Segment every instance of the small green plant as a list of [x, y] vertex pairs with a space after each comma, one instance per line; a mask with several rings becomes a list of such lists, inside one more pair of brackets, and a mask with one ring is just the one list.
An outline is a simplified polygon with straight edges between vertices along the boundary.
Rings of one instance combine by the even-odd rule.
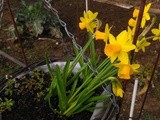
[[142, 120], [157, 120], [157, 119], [152, 113], [148, 112], [143, 111], [145, 112], [142, 114]]
[[9, 79], [6, 83], [7, 88], [6, 86], [5, 91], [5, 93], [4, 91], [5, 95], [10, 96], [12, 95], [14, 90], [13, 90], [15, 83], [16, 85], [16, 80], [14, 79]]
[[36, 70], [38, 71], [34, 71], [31, 75], [26, 75], [23, 77], [19, 79], [10, 79], [6, 82], [5, 87], [5, 88], [0, 94], [0, 112], [5, 112], [7, 110], [11, 110], [12, 107], [16, 101], [13, 100], [15, 100], [15, 96], [24, 96], [29, 93], [31, 95], [35, 98], [33, 98], [34, 101], [38, 101], [42, 100], [47, 93], [48, 91], [48, 81], [45, 81], [46, 77], [49, 79], [50, 79], [48, 75], [41, 70]]
[[10, 111], [12, 106], [14, 105], [14, 101], [12, 99], [4, 98], [4, 99], [3, 101], [1, 97], [0, 99], [0, 112], [5, 112], [3, 111], [9, 110]]
[[34, 71], [31, 75], [27, 75], [20, 79], [19, 83], [20, 82], [18, 85], [17, 85], [15, 90], [16, 94], [22, 95], [28, 92], [33, 90], [34, 92], [35, 90], [35, 100], [39, 100], [38, 101], [43, 97], [45, 96], [45, 92], [47, 92], [47, 87], [46, 82], [48, 81], [45, 81], [45, 75], [46, 77], [47, 73], [45, 73], [41, 70], [36, 70], [38, 71]]
[[[109, 58], [107, 58], [104, 60], [100, 62], [99, 61], [99, 60], [95, 58], [97, 57], [94, 50], [95, 50], [93, 42], [93, 38], [92, 33], [89, 32], [89, 40], [80, 52], [75, 49], [76, 57], [71, 63], [69, 59], [63, 68], [61, 68], [57, 65], [55, 66], [54, 73], [52, 70], [49, 64], [49, 60], [47, 54], [46, 57], [46, 61], [49, 71], [51, 78], [51, 83], [48, 95], [46, 96], [46, 100], [48, 100], [50, 108], [56, 113], [60, 114], [60, 115], [69, 117], [73, 115], [81, 112], [87, 110], [92, 111], [95, 109], [95, 105], [96, 103], [110, 98], [112, 94], [99, 95], [102, 93], [97, 93], [96, 91], [101, 88], [102, 85], [107, 84], [105, 85], [109, 85], [112, 83], [114, 91], [119, 90], [116, 92], [117, 96], [122, 96], [123, 93], [121, 84], [116, 77], [114, 77], [117, 73], [117, 68], [112, 65]], [[85, 63], [83, 58], [82, 56], [89, 46], [92, 51], [90, 55], [90, 56], [91, 64], [95, 66], [97, 71], [98, 71], [98, 74], [94, 73], [90, 68], [89, 65], [90, 63]], [[74, 69], [77, 64], [79, 64], [80, 68], [73, 74], [74, 73]], [[57, 95], [58, 101], [57, 99], [58, 103], [51, 98], [56, 97]], [[55, 105], [58, 104], [58, 106]]]
[[[60, 26], [57, 24], [59, 24], [57, 20], [56, 16], [50, 16], [49, 11], [46, 11], [48, 10], [44, 8], [44, 1], [42, 0], [38, 0], [38, 1], [31, 4], [28, 4], [25, 0], [21, 0], [22, 6], [22, 8], [18, 8], [18, 7], [14, 9], [14, 11], [16, 14], [16, 22], [19, 33], [23, 36], [28, 36], [37, 37], [45, 32], [46, 32], [45, 34], [52, 36], [60, 36], [61, 33], [60, 32], [55, 26]], [[14, 31], [14, 27], [12, 26], [10, 26], [8, 30], [9, 30], [9, 34], [12, 38], [16, 38], [15, 32]]]
[[[63, 116], [67, 116], [68, 117], [86, 110], [92, 111], [95, 107], [96, 103], [110, 98], [112, 94], [106, 94], [101, 96], [99, 95], [101, 94], [96, 92], [98, 88], [104, 84], [110, 84], [112, 80], [113, 81], [118, 82], [118, 80], [114, 77], [110, 76], [114, 76], [117, 70], [110, 64], [109, 59], [105, 59], [105, 63], [99, 65], [99, 70], [101, 66], [103, 69], [108, 69], [108, 71], [112, 71], [111, 73], [106, 71], [101, 72], [101, 73], [96, 75], [90, 70], [89, 69], [87, 64], [85, 64], [74, 74], [72, 74], [73, 70], [73, 69], [78, 61], [73, 61], [72, 64], [69, 60], [66, 64], [62, 70], [57, 64], [55, 68], [55, 74], [50, 68], [48, 59], [46, 57], [46, 60], [49, 70], [51, 77], [51, 83], [48, 95], [46, 97], [49, 103], [50, 107], [53, 111], [54, 112], [59, 114]], [[52, 98], [57, 96], [58, 98], [58, 108], [54, 107], [57, 104], [55, 100], [54, 102]], [[82, 74], [82, 78], [80, 78], [80, 77]], [[84, 74], [86, 75], [84, 77], [83, 74]]]

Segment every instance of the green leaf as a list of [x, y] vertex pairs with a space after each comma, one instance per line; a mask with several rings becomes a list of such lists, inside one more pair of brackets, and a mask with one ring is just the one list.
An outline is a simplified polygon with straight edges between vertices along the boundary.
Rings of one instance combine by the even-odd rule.
[[93, 97], [92, 97], [87, 101], [91, 102], [95, 102], [93, 101], [99, 102], [97, 101], [102, 101], [112, 96], [109, 94], [105, 94], [107, 95], [101, 95]]
[[68, 116], [66, 114], [71, 110], [76, 107], [77, 103], [75, 100], [69, 107], [66, 111], [64, 111], [63, 115], [64, 115]]
[[77, 94], [79, 94], [79, 92], [83, 89], [87, 88], [87, 86], [90, 82], [92, 79], [91, 78], [93, 74], [91, 74], [88, 78], [88, 79], [83, 82], [81, 86], [77, 88], [73, 95], [72, 95], [68, 101], [69, 105], [73, 100], [74, 98], [75, 100], [75, 96], [76, 98]]
[[72, 114], [76, 114], [88, 109], [89, 108], [94, 105], [96, 104], [93, 102], [90, 103], [86, 104], [88, 105], [83, 105], [83, 107], [82, 107]]
[[[73, 94], [74, 94], [77, 87], [78, 80], [80, 80], [80, 75], [88, 65], [86, 63], [84, 66], [77, 71], [71, 79], [67, 82], [67, 86], [71, 84], [72, 83], [73, 83], [72, 86], [70, 93], [68, 96], [68, 98], [71, 98]], [[81, 80], [81, 82], [82, 82], [82, 81]]]
[[90, 38], [86, 44], [76, 57], [72, 63], [69, 70], [69, 74], [71, 74], [75, 66], [78, 62], [78, 60], [79, 62], [82, 56], [89, 46], [93, 40], [93, 36], [92, 38]]
[[[94, 41], [92, 41], [90, 45], [90, 59], [93, 66], [94, 68], [96, 65], [97, 60], [96, 57], [96, 53]], [[91, 38], [92, 39], [93, 38], [92, 33], [88, 32], [90, 33], [88, 33], [89, 39]]]
[[44, 99], [47, 100], [51, 99], [49, 98], [55, 95], [56, 89], [55, 90], [56, 86], [56, 80], [54, 79], [52, 79], [51, 84], [49, 88], [49, 92]]
[[[73, 48], [76, 55], [77, 57], [80, 52], [75, 45], [76, 44], [73, 44]], [[82, 55], [79, 61], [80, 66], [82, 67], [84, 63], [84, 60]]]
[[68, 96], [69, 99], [74, 93], [76, 89], [79, 78], [79, 76], [77, 76], [74, 80], [70, 93]]
[[68, 73], [70, 64], [70, 60], [68, 60], [65, 65], [63, 69], [62, 74], [64, 81], [65, 87], [66, 85], [67, 82], [66, 82], [68, 75], [69, 77]]
[[118, 78], [113, 77], [109, 77], [105, 79], [104, 80], [99, 82], [98, 84], [93, 87], [88, 88], [91, 90], [87, 93], [89, 93], [93, 91], [105, 83], [105, 82], [110, 81], [117, 79]]
[[60, 69], [58, 65], [56, 65], [55, 72], [56, 72], [57, 86], [56, 85], [58, 94], [59, 102], [60, 109], [63, 113], [65, 111], [67, 103], [66, 91], [65, 87], [66, 88], [65, 84], [62, 78]]
[[111, 64], [110, 59], [111, 58], [106, 57], [108, 58], [104, 59], [99, 65], [98, 64], [97, 71], [101, 71], [105, 66], [108, 66], [108, 64]]
[[52, 88], [53, 90], [56, 86], [56, 82], [54, 78], [54, 75], [50, 66], [49, 62], [49, 58], [47, 54], [45, 54], [45, 59], [47, 66], [47, 67], [49, 71], [50, 76], [52, 81]]
[[106, 73], [102, 78], [103, 79], [113, 76], [115, 76], [117, 73], [118, 69], [117, 68], [113, 68], [109, 71], [111, 72]]
[[47, 65], [47, 69], [48, 68], [51, 79], [51, 84], [49, 88], [49, 93], [46, 95], [45, 100], [47, 100], [49, 103], [49, 107], [53, 110], [52, 106], [50, 102], [50, 98], [53, 96], [56, 91], [55, 87], [56, 89], [56, 80], [53, 73], [49, 63], [49, 58], [47, 54], [45, 54], [45, 60]]
[[71, 84], [73, 81], [74, 83], [74, 79], [78, 77], [80, 77], [80, 75], [88, 65], [86, 64], [84, 64], [73, 76], [68, 82], [67, 80], [67, 86]]
[[33, 26], [32, 30], [33, 28], [33, 35], [37, 37], [38, 35], [42, 34], [42, 33], [44, 29], [44, 27], [42, 25], [42, 20], [35, 20], [32, 25]]
[[[78, 111], [84, 107], [85, 107], [85, 103], [87, 103], [87, 99], [88, 99], [95, 93], [93, 92], [87, 95], [84, 93], [87, 91], [83, 91], [83, 94], [82, 92], [78, 95], [79, 97], [76, 101], [76, 106], [73, 108], [69, 110], [71, 111], [66, 112], [67, 117], [68, 116], [72, 115], [76, 112]], [[88, 102], [88, 104], [89, 104], [89, 103]]]
[[86, 89], [82, 91], [82, 93], [81, 91], [77, 100], [78, 101], [77, 104], [83, 104], [84, 102], [88, 103], [87, 102], [90, 97], [92, 97], [92, 94], [93, 96], [95, 92], [93, 91], [89, 93], [87, 92], [90, 90]]

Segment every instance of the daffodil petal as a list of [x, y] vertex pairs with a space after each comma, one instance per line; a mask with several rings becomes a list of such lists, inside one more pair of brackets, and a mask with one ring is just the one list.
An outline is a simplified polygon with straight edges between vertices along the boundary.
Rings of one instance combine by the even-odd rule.
[[141, 24], [141, 28], [144, 28], [146, 22], [145, 18], [142, 18]]
[[126, 44], [127, 39], [128, 41], [127, 37], [128, 39], [128, 34], [126, 30], [123, 30], [117, 37], [118, 44], [119, 42], [122, 46], [125, 42]]
[[129, 60], [128, 54], [125, 52], [120, 52], [119, 57], [118, 55], [118, 59], [122, 62], [126, 64], [128, 64]]
[[83, 23], [79, 23], [79, 28], [82, 30], [86, 28], [86, 25]]
[[124, 52], [128, 52], [135, 49], [137, 47], [135, 45], [131, 44], [127, 45], [125, 45], [123, 46], [123, 50]]
[[129, 26], [134, 27], [136, 24], [136, 19], [135, 21], [132, 17], [130, 20], [129, 18], [128, 24]]
[[145, 18], [146, 20], [150, 20], [150, 16], [147, 12], [145, 15]]
[[112, 84], [112, 90], [115, 96], [123, 97], [123, 96], [124, 90], [123, 92], [122, 87], [120, 83], [118, 82], [120, 81], [113, 81]]
[[133, 17], [138, 17], [139, 11], [138, 9], [135, 9], [133, 13]]
[[98, 40], [104, 40], [105, 34], [104, 32], [96, 31], [95, 34], [95, 39]]
[[115, 38], [112, 34], [109, 34], [109, 40], [110, 44], [117, 44], [117, 42]]
[[144, 12], [148, 12], [149, 8], [150, 10], [151, 4], [152, 3], [150, 3], [146, 5], [144, 11]]
[[[132, 64], [131, 67], [133, 71], [134, 72], [138, 72], [138, 70], [136, 69], [140, 68], [140, 65], [138, 64]], [[132, 74], [133, 74], [133, 73], [132, 72]]]
[[154, 34], [159, 34], [160, 32], [160, 30], [156, 29], [152, 29], [151, 32]]

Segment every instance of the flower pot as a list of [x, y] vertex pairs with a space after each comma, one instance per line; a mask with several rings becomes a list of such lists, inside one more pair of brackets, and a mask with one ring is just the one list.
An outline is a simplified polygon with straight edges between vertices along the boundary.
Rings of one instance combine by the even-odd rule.
[[[20, 72], [15, 72], [17, 73], [13, 75], [16, 76], [12, 78], [13, 82], [15, 80], [14, 84], [10, 85], [14, 88], [13, 94], [12, 92], [11, 98], [14, 99], [14, 103], [15, 105], [19, 105], [19, 107], [15, 106], [11, 107], [11, 111], [7, 110], [3, 113], [2, 111], [2, 120], [6, 120], [13, 119], [23, 119], [25, 118], [26, 120], [33, 119], [54, 119], [58, 120], [58, 119], [62, 120], [68, 118], [62, 118], [54, 114], [47, 104], [44, 100], [45, 95], [42, 95], [49, 91], [45, 89], [49, 86], [48, 82], [50, 78], [47, 76], [48, 68], [44, 61], [43, 61], [37, 64], [30, 65], [28, 68], [22, 69], [21, 68]], [[118, 107], [116, 103], [117, 102], [117, 98], [113, 95], [111, 90], [111, 86], [110, 85], [102, 88], [102, 95], [107, 94], [112, 94], [112, 98], [108, 99], [105, 101], [98, 102], [96, 105], [99, 109], [96, 109], [92, 112], [94, 113], [85, 111], [78, 114], [80, 115], [76, 114], [68, 119], [71, 120], [97, 120], [101, 119], [102, 120], [108, 120], [112, 119], [114, 120], [116, 115], [118, 111]], [[49, 64], [54, 72], [54, 69], [57, 64], [61, 69], [62, 69], [66, 63], [67, 62], [62, 61], [52, 60], [53, 61]], [[4, 96], [4, 92], [8, 87], [6, 86], [8, 86], [6, 79], [3, 79], [3, 82], [1, 79], [1, 94], [0, 92], [2, 99]], [[46, 80], [43, 81], [41, 77], [42, 75], [37, 76], [37, 72], [35, 75], [35, 71], [39, 71], [40, 70], [44, 72], [41, 72], [48, 81]], [[74, 68], [73, 73], [74, 74], [79, 70], [81, 65], [77, 64]], [[18, 97], [21, 99], [15, 98], [15, 92], [19, 91], [18, 92]], [[36, 76], [38, 77], [36, 78], [37, 82], [32, 81], [32, 79]], [[37, 78], [41, 79], [42, 84], [38, 84], [38, 82], [40, 82]], [[24, 103], [23, 99], [31, 103]], [[28, 76], [28, 80], [24, 82], [24, 78], [27, 78]], [[39, 104], [41, 104], [41, 108], [39, 110], [38, 107]], [[35, 116], [31, 116], [33, 115], [30, 113], [34, 113], [35, 111]], [[108, 102], [108, 107], [103, 107], [107, 104]], [[22, 84], [25, 85], [22, 90]], [[18, 108], [20, 107], [24, 107], [26, 109]], [[42, 93], [41, 94], [41, 90], [45, 90]], [[20, 109], [21, 113], [17, 113]], [[19, 92], [23, 92], [23, 94], [21, 93]], [[34, 98], [35, 96], [36, 94], [36, 98]], [[17, 118], [15, 117], [17, 114]], [[21, 117], [23, 116], [24, 118]], [[81, 118], [79, 117], [82, 116]]]

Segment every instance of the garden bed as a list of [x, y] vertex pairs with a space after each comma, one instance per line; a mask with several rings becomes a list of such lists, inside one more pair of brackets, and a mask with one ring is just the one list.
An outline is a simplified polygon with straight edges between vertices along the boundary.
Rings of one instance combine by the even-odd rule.
[[[83, 46], [86, 42], [85, 32], [78, 31], [77, 27], [78, 25], [77, 18], [79, 19], [85, 9], [85, 2], [80, 2], [77, 6], [76, 0], [52, 0], [52, 4], [54, 8], [58, 11], [60, 17], [67, 23], [67, 27], [73, 34], [79, 38], [78, 43]], [[95, 1], [91, 1], [90, 9], [95, 12], [99, 12], [99, 17], [103, 24], [108, 23], [113, 26], [111, 31], [117, 34], [124, 29], [125, 29], [128, 23], [128, 19], [132, 16], [132, 9], [127, 9], [104, 3], [100, 3]], [[39, 59], [44, 59], [44, 53], [47, 51], [51, 56], [61, 58], [65, 58], [66, 54], [66, 49], [65, 51], [63, 42], [59, 39], [54, 38], [54, 41], [47, 40], [25, 41], [23, 46], [24, 46], [27, 57], [29, 64], [41, 60]], [[153, 85], [156, 87], [152, 87], [147, 98], [147, 101], [144, 108], [145, 109], [143, 114], [144, 116], [144, 120], [150, 117], [151, 119], [160, 119], [160, 98], [159, 91], [160, 93], [159, 78], [160, 80], [159, 74], [160, 64], [157, 69], [158, 74], [154, 79]], [[148, 70], [149, 74], [145, 77], [150, 77], [153, 66], [159, 47], [159, 43], [153, 41], [152, 45], [147, 48], [145, 53], [140, 53], [140, 56], [137, 57], [137, 61], [143, 65], [147, 67], [148, 66]], [[5, 38], [4, 32], [1, 31], [4, 36], [1, 37], [3, 41], [1, 41], [1, 48], [9, 54], [20, 60], [24, 61], [23, 60], [18, 44], [14, 43], [11, 41]], [[124, 98], [124, 103], [121, 110], [120, 115], [120, 119], [124, 120], [128, 119], [131, 99], [133, 85], [133, 81], [129, 81]], [[20, 67], [5, 59], [1, 55], [1, 61], [0, 59], [1, 65], [1, 73], [2, 77], [6, 74], [12, 73], [12, 72]], [[144, 95], [144, 94], [137, 97], [135, 112], [135, 116], [139, 116], [138, 115]], [[104, 44], [100, 41], [96, 41], [97, 45], [97, 50], [103, 59], [105, 56], [103, 50]], [[64, 41], [71, 54], [73, 53], [71, 40], [64, 33]], [[8, 16], [7, 7], [5, 7], [4, 16], [2, 23], [5, 24], [6, 20], [11, 20]], [[157, 27], [160, 22], [160, 19], [157, 15], [157, 23], [153, 26]], [[78, 5], [78, 13], [74, 12], [77, 8]], [[14, 4], [18, 5], [16, 1]], [[118, 1], [120, 2], [120, 0], [116, 0]], [[33, 43], [32, 45], [29, 43]]]

